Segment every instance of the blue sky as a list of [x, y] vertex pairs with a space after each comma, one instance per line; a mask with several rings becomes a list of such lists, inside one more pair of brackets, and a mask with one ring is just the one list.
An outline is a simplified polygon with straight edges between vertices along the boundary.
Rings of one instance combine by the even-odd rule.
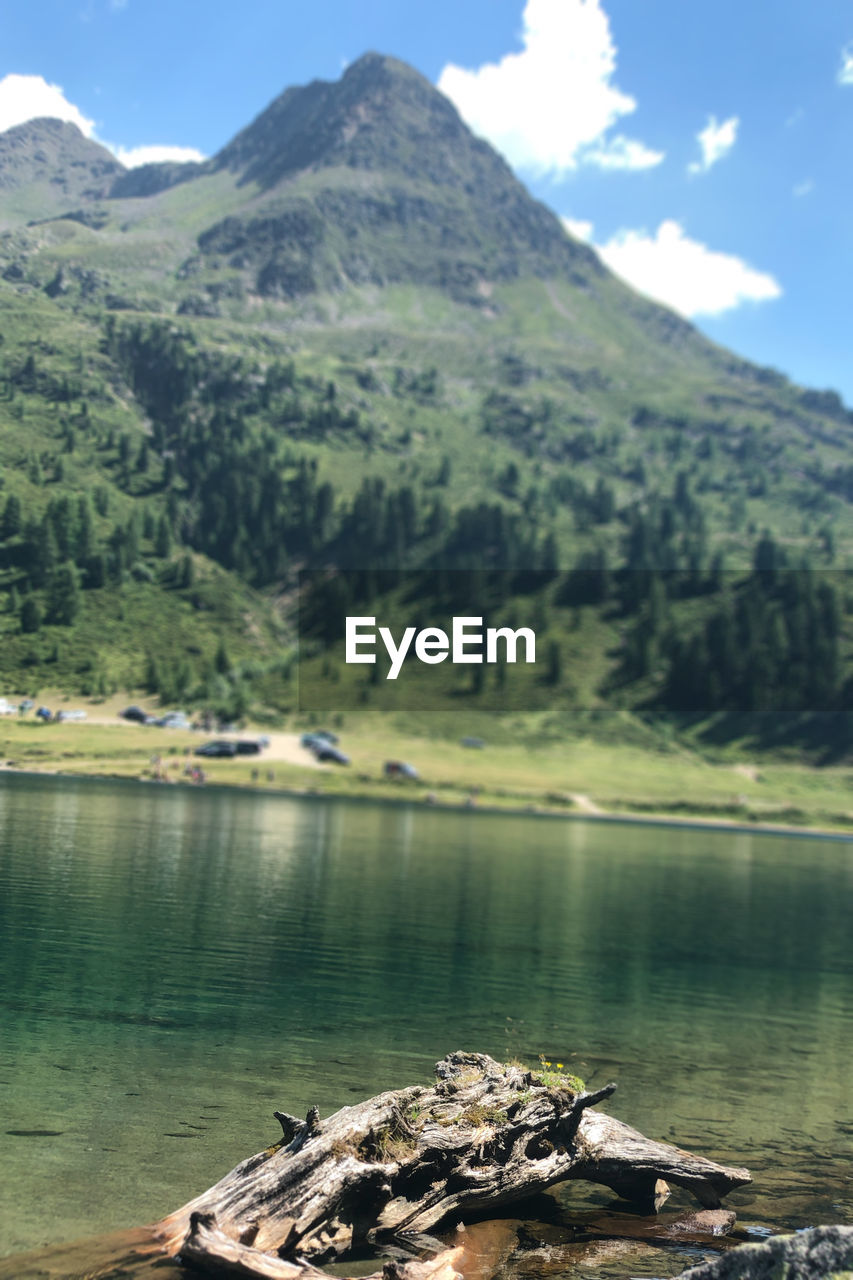
[[848, 156], [853, 128], [853, 7], [838, 0], [774, 0], [774, 5], [715, 0], [431, 0], [320, 0], [312, 5], [284, 0], [246, 0], [238, 7], [191, 0], [36, 0], [3, 6], [0, 54], [0, 129], [40, 113], [70, 117], [129, 162], [159, 154], [135, 149], [171, 147], [211, 155], [288, 85], [338, 77], [347, 64], [369, 48], [404, 58], [449, 93], [471, 126], [501, 149], [530, 189], [595, 245], [613, 269], [690, 317], [711, 338], [754, 360], [777, 367], [804, 384], [837, 389], [853, 405], [853, 364], [850, 359], [853, 172]]

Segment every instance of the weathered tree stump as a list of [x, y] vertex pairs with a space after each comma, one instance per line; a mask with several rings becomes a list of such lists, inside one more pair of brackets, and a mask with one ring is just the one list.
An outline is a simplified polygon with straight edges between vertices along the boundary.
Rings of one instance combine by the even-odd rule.
[[[318, 1275], [313, 1263], [334, 1258], [360, 1244], [411, 1236], [528, 1197], [566, 1179], [584, 1179], [606, 1186], [649, 1209], [660, 1207], [672, 1184], [688, 1189], [704, 1208], [716, 1208], [726, 1193], [751, 1181], [746, 1169], [725, 1167], [652, 1139], [591, 1107], [613, 1094], [615, 1084], [587, 1093], [572, 1077], [500, 1064], [486, 1055], [456, 1052], [437, 1063], [434, 1087], [416, 1086], [382, 1094], [321, 1121], [315, 1107], [303, 1121], [276, 1111], [283, 1133], [278, 1143], [242, 1162], [213, 1187], [157, 1224], [153, 1231], [165, 1252], [216, 1274], [307, 1280]], [[450, 1249], [427, 1264], [388, 1264], [399, 1280], [427, 1280], [410, 1267], [430, 1266], [430, 1280], [449, 1280], [463, 1268], [460, 1251]]]

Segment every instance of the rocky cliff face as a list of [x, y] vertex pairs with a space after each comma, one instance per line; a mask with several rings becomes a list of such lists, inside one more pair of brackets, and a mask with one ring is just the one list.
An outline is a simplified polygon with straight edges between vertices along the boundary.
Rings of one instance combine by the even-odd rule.
[[0, 194], [46, 183], [59, 203], [85, 202], [105, 198], [125, 169], [105, 147], [84, 137], [76, 125], [59, 120], [43, 118], [30, 121], [12, 128], [0, 134]]
[[406, 281], [445, 288], [455, 296], [473, 294], [490, 281], [557, 275], [583, 284], [603, 270], [593, 252], [568, 237], [555, 215], [532, 198], [499, 155], [467, 128], [451, 103], [415, 70], [392, 58], [369, 53], [352, 65], [338, 82], [288, 89], [216, 156], [210, 169], [232, 171], [240, 184], [259, 192], [249, 211], [212, 226], [198, 241], [208, 265], [218, 259], [252, 272], [258, 293], [287, 297], [347, 283], [396, 283]]

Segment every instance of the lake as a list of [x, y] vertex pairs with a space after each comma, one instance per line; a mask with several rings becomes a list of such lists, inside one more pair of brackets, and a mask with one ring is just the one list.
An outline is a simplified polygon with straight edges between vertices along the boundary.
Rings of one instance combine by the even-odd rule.
[[[244, 1156], [278, 1139], [274, 1108], [302, 1114], [315, 1102], [324, 1113], [383, 1089], [427, 1080], [435, 1060], [457, 1047], [536, 1063], [540, 1052], [595, 1085], [619, 1081], [611, 1111], [648, 1134], [752, 1171], [756, 1184], [729, 1197], [742, 1223], [755, 1230], [853, 1220], [853, 1016], [853, 845], [845, 840], [515, 816], [114, 782], [44, 778], [0, 775], [0, 1097], [0, 1255], [155, 1219], [210, 1184]], [[564, 1207], [605, 1204], [610, 1193], [577, 1185], [559, 1196]]]

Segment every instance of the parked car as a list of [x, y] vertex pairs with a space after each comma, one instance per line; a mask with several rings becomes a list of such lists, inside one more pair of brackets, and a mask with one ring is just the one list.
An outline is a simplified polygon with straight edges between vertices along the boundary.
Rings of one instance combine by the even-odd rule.
[[384, 767], [384, 773], [387, 778], [402, 778], [416, 780], [419, 776], [417, 769], [409, 763], [397, 761], [386, 761]]
[[261, 749], [261, 742], [254, 740], [237, 740], [235, 745], [237, 755], [256, 755], [260, 753]]
[[349, 757], [332, 744], [321, 742], [314, 750], [315, 758], [321, 762], [327, 762], [348, 765], [350, 761]]
[[120, 717], [132, 722], [143, 724], [148, 723], [151, 718], [142, 708], [136, 705], [131, 705], [119, 713]]
[[87, 720], [87, 714], [85, 710], [79, 709], [63, 709], [57, 713], [55, 719], [59, 722], [78, 722]]
[[191, 722], [184, 712], [177, 711], [167, 713], [153, 722], [162, 727], [180, 729], [191, 729]]
[[339, 741], [338, 736], [326, 730], [312, 730], [302, 734], [300, 741], [302, 746], [314, 751], [318, 744], [337, 745]]
[[461, 741], [461, 745], [466, 748], [481, 749], [486, 745], [483, 739], [476, 737], [464, 737]]
[[36, 717], [45, 722], [50, 722], [52, 719], [52, 713], [50, 709], [44, 706], [40, 706], [35, 713]]
[[232, 757], [236, 755], [238, 750], [236, 743], [224, 740], [213, 740], [204, 744], [195, 750], [194, 754], [199, 756], [210, 757]]

